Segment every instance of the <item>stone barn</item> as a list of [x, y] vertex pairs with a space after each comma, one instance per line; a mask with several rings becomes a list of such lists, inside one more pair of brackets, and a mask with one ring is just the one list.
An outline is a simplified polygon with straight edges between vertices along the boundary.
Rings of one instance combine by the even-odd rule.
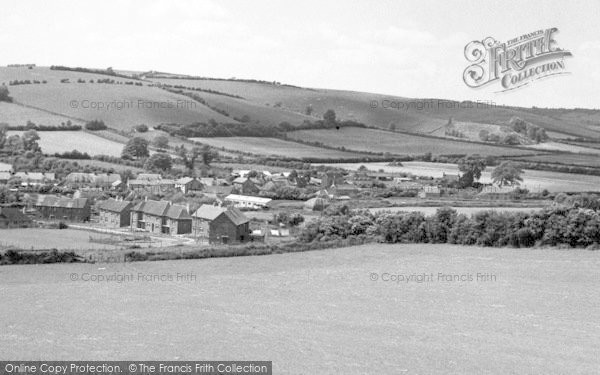
[[203, 205], [192, 215], [193, 221], [193, 234], [199, 239], [207, 240], [211, 244], [243, 243], [251, 240], [251, 232], [249, 228], [249, 219], [238, 209], [234, 207], [228, 207], [228, 208], [210, 205]]

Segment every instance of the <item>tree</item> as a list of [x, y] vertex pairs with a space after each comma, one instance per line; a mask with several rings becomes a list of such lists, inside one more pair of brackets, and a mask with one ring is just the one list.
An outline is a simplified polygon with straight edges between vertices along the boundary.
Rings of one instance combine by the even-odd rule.
[[0, 86], [0, 102], [12, 102], [12, 97], [10, 97], [8, 88], [7, 88], [4, 84]]
[[335, 124], [336, 122], [336, 113], [331, 109], [329, 109], [324, 113], [323, 118], [326, 124], [330, 125], [331, 124]]
[[148, 131], [148, 126], [145, 124], [140, 124], [134, 127], [135, 131], [140, 132], [138, 133], [143, 133]]
[[210, 148], [208, 145], [203, 146], [201, 153], [203, 162], [203, 163], [208, 166], [214, 159], [218, 157], [218, 153]]
[[132, 159], [136, 159], [146, 157], [149, 155], [148, 148], [148, 141], [143, 138], [137, 137], [133, 137], [135, 138], [130, 139], [124, 147], [122, 153], [122, 158]]
[[152, 145], [155, 147], [159, 149], [165, 149], [168, 147], [169, 141], [168, 137], [164, 135], [160, 134], [160, 135], [155, 136], [153, 140], [152, 141]]
[[520, 185], [520, 182], [523, 180], [521, 176], [523, 172], [515, 163], [508, 161], [504, 161], [499, 166], [494, 169], [491, 176], [494, 182], [500, 186], [511, 185]]
[[312, 104], [311, 106], [310, 104], [306, 106], [305, 110], [305, 114], [308, 116], [310, 116], [312, 114], [313, 110]]
[[168, 154], [164, 153], [156, 153], [150, 156], [144, 165], [145, 169], [153, 170], [157, 170], [168, 171], [172, 166], [172, 159]]
[[38, 134], [35, 130], [28, 130], [23, 133], [21, 137], [23, 145], [24, 150], [29, 151], [41, 151], [40, 147], [37, 142], [40, 138]]
[[6, 124], [0, 124], [0, 150], [3, 149], [6, 143], [7, 139], [8, 129], [8, 125]]
[[390, 122], [389, 126], [389, 130], [393, 132], [396, 131], [396, 124], [394, 122]]
[[459, 171], [464, 172], [460, 179], [460, 184], [463, 188], [472, 186], [474, 182], [480, 179], [482, 171], [484, 171], [486, 167], [485, 161], [483, 159], [475, 158], [464, 158], [460, 160], [458, 165]]

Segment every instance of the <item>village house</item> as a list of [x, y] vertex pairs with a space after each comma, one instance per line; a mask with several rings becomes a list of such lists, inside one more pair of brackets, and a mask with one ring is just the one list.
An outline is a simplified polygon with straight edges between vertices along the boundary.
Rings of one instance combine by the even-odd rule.
[[422, 190], [418, 193], [418, 197], [421, 198], [431, 198], [440, 197], [441, 195], [441, 191], [439, 187], [437, 186], [423, 186]]
[[132, 203], [128, 201], [120, 201], [112, 199], [100, 202], [97, 206], [97, 208], [99, 215], [99, 223], [109, 226], [116, 227], [126, 227], [130, 225], [130, 218]]
[[32, 220], [22, 212], [19, 208], [15, 207], [0, 207], [0, 228], [18, 228], [27, 227], [32, 225]]
[[43, 218], [54, 220], [58, 220], [82, 222], [86, 222], [90, 220], [91, 212], [91, 201], [87, 198], [71, 198], [48, 195], [38, 195], [35, 202], [32, 203], [33, 207], [39, 214]]
[[260, 190], [256, 182], [255, 182], [249, 178], [243, 177], [239, 177], [233, 180], [233, 184], [234, 188], [239, 194], [248, 195], [258, 194]]
[[242, 243], [251, 240], [251, 232], [249, 228], [249, 220], [239, 209], [232, 207], [228, 208], [210, 205], [203, 205], [192, 215], [193, 221], [193, 234], [200, 240], [208, 241], [211, 244]]
[[224, 198], [226, 202], [231, 203], [235, 207], [241, 208], [256, 209], [263, 209], [268, 208], [269, 203], [273, 200], [266, 198], [251, 196], [247, 196], [235, 194], [231, 194]]
[[173, 235], [191, 233], [192, 227], [192, 219], [186, 206], [178, 205], [174, 205], [167, 201], [159, 201], [147, 200], [139, 203], [131, 208], [131, 229], [141, 229], [152, 233], [161, 234], [168, 234]]
[[190, 192], [197, 192], [202, 190], [203, 186], [201, 182], [198, 179], [190, 177], [184, 177], [175, 181], [175, 188], [181, 190], [184, 194]]

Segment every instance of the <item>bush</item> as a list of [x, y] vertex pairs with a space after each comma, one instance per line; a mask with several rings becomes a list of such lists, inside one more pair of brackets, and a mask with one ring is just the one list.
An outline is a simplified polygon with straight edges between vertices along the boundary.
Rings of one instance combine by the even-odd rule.
[[85, 129], [92, 131], [96, 131], [103, 130], [107, 129], [107, 127], [102, 120], [94, 120], [90, 121], [85, 124]]

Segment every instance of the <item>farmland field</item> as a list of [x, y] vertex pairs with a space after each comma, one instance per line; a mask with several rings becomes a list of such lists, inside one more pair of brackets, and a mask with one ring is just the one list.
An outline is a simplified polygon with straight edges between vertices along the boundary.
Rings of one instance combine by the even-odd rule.
[[523, 146], [526, 147], [538, 150], [548, 150], [561, 151], [573, 153], [583, 153], [600, 155], [600, 149], [575, 145], [568, 144], [557, 142], [545, 142], [543, 143], [527, 145]]
[[[69, 152], [73, 150], [77, 150], [81, 152], [86, 152], [91, 155], [101, 155], [120, 156], [124, 145], [120, 143], [101, 137], [95, 135], [91, 133], [82, 131], [41, 131], [37, 133], [41, 139], [37, 141], [43, 152], [49, 154]], [[20, 134], [23, 132], [17, 131], [8, 131], [9, 135], [14, 134]]]
[[556, 163], [560, 164], [581, 166], [600, 167], [600, 158], [596, 155], [576, 154], [572, 154], [556, 153], [558, 154], [541, 155], [527, 156], [523, 156], [515, 157], [514, 160], [529, 162], [537, 162]]
[[[533, 192], [538, 192], [545, 189], [551, 192], [575, 192], [600, 191], [600, 176], [553, 172], [548, 171], [530, 170], [524, 170], [523, 179], [521, 187], [526, 188]], [[418, 176], [429, 176], [441, 178], [444, 174], [458, 174], [458, 168], [456, 164], [442, 163], [412, 162], [403, 162], [401, 166], [388, 166], [387, 163], [331, 163], [326, 165], [342, 168], [349, 170], [356, 170], [363, 165], [368, 169], [373, 171], [384, 170], [385, 172], [408, 173]], [[480, 182], [485, 183], [491, 183], [491, 174], [492, 168], [488, 168], [482, 174]], [[577, 180], [576, 184], [572, 183]]]
[[48, 249], [52, 248], [61, 249], [76, 249], [80, 250], [95, 249], [113, 249], [116, 248], [110, 245], [97, 243], [93, 243], [88, 240], [90, 236], [101, 238], [108, 238], [111, 236], [102, 234], [73, 229], [62, 229], [24, 228], [17, 228], [15, 229], [3, 229], [0, 232], [0, 245], [5, 246], [13, 246], [24, 249]]
[[423, 154], [430, 152], [435, 155], [446, 154], [459, 154], [502, 155], [522, 155], [533, 154], [532, 151], [514, 148], [455, 141], [447, 139], [439, 139], [370, 129], [358, 128], [342, 128], [338, 130], [333, 129], [321, 130], [302, 130], [288, 133], [289, 138], [305, 140], [311, 142], [318, 142], [335, 147], [344, 147], [350, 150], [361, 151], [371, 151], [388, 152], [394, 154]]
[[272, 138], [242, 137], [209, 137], [207, 138], [190, 138], [191, 140], [207, 144], [213, 147], [233, 151], [240, 151], [263, 155], [267, 155], [284, 156], [294, 158], [334, 158], [345, 159], [366, 156], [363, 154], [326, 149], [305, 145], [298, 143]]
[[[486, 248], [439, 245], [378, 245], [257, 257], [133, 263], [28, 265], [0, 267], [0, 288], [5, 303], [0, 304], [0, 358], [51, 358], [55, 360], [139, 359], [186, 360], [201, 358], [273, 360], [273, 374], [479, 374], [483, 373], [590, 374], [598, 371], [598, 348], [600, 344], [600, 253], [582, 250]], [[420, 275], [434, 273], [428, 282], [392, 282], [389, 275]], [[92, 276], [122, 276], [121, 281], [85, 282]], [[446, 281], [446, 275], [473, 275], [473, 281]], [[146, 281], [148, 275], [173, 275], [174, 281]], [[195, 281], [175, 281], [176, 275], [195, 274]], [[494, 275], [494, 279], [476, 279], [477, 273]]]
[[3, 102], [0, 102], [0, 123], [6, 123], [12, 126], [25, 126], [28, 120], [29, 120], [39, 125], [50, 125], [57, 126], [70, 120], [72, 123], [81, 125], [81, 122], [66, 117], [53, 114], [36, 109], [26, 107], [15, 104]]

